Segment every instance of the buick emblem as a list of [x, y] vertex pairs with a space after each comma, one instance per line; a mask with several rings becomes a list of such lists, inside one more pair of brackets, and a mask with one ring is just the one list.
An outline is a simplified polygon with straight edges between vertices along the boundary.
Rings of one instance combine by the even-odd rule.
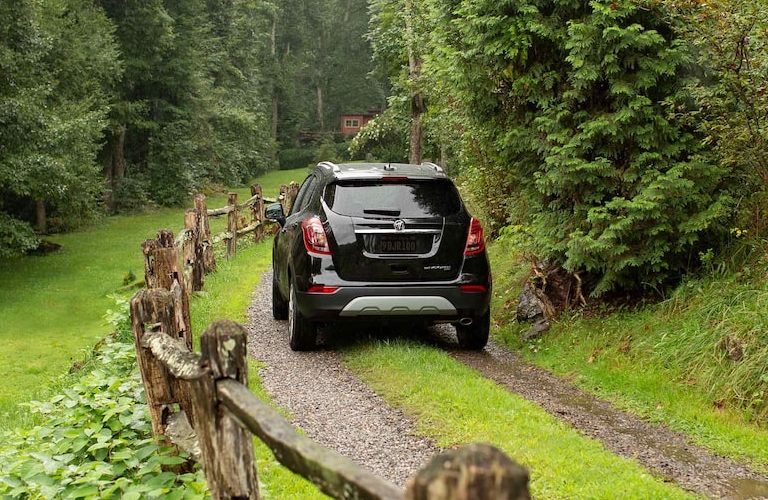
[[399, 219], [395, 221], [394, 222], [394, 229], [399, 232], [405, 230], [405, 223], [403, 220]]

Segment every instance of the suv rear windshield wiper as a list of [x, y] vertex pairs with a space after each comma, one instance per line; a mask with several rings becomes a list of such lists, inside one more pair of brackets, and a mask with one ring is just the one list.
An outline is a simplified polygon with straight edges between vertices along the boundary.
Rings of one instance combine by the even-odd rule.
[[364, 209], [362, 213], [369, 214], [384, 215], [399, 216], [402, 211], [395, 209]]

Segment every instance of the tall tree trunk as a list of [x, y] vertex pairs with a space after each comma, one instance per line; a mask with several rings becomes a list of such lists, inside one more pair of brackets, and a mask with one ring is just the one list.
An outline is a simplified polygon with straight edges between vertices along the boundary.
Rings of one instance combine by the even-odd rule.
[[[271, 132], [273, 140], [276, 140], [278, 128], [278, 97], [277, 75], [273, 75], [275, 79], [272, 86], [272, 111]], [[277, 52], [276, 42], [277, 24], [277, 14], [275, 14], [273, 18], [271, 36], [271, 52], [274, 68], [278, 69]]]
[[47, 234], [47, 218], [45, 200], [35, 200], [36, 216], [36, 229], [39, 234]]
[[325, 131], [324, 116], [324, 111], [323, 90], [321, 85], [317, 84], [316, 88], [317, 98], [317, 116], [320, 128], [321, 131]]
[[405, 0], [405, 12], [406, 32], [408, 48], [409, 70], [409, 81], [411, 88], [410, 108], [411, 112], [410, 149], [409, 162], [413, 164], [420, 164], [422, 160], [423, 133], [422, 126], [422, 116], [425, 111], [425, 106], [423, 96], [419, 88], [422, 62], [421, 58], [416, 49], [416, 42], [413, 24], [414, 11], [413, 8], [413, 0]]
[[107, 173], [108, 191], [105, 197], [105, 202], [107, 207], [110, 212], [114, 212], [116, 206], [115, 193], [123, 179], [125, 174], [125, 169], [124, 146], [126, 130], [125, 125], [119, 125], [115, 130], [111, 140], [110, 149], [109, 164], [107, 168]]

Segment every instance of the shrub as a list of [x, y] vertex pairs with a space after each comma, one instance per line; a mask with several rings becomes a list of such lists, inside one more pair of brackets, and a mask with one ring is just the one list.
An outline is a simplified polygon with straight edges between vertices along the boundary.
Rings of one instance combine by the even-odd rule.
[[687, 110], [681, 98], [693, 60], [688, 45], [674, 33], [663, 3], [637, 3], [631, 0], [579, 2], [559, 0], [507, 2], [465, 0], [451, 10], [455, 18], [444, 29], [457, 31], [443, 38], [453, 46], [443, 51], [445, 74], [471, 124], [471, 131], [481, 149], [510, 174], [497, 180], [510, 179], [530, 215], [528, 221], [539, 256], [563, 265], [568, 271], [591, 274], [593, 296], [612, 289], [650, 286], [681, 276], [704, 240], [711, 247], [733, 203], [727, 191], [731, 169], [712, 163], [701, 148], [701, 139], [678, 115]]
[[24, 222], [14, 218], [4, 212], [0, 211], [0, 258], [6, 259], [12, 257], [21, 255], [28, 251], [37, 247], [40, 242], [30, 225]]
[[313, 162], [316, 155], [316, 150], [313, 148], [288, 148], [286, 149], [281, 149], [278, 154], [279, 168], [281, 170], [288, 170], [310, 166]]
[[352, 159], [364, 159], [369, 161], [392, 162], [408, 162], [409, 148], [407, 130], [407, 124], [404, 119], [395, 108], [389, 108], [385, 112], [368, 122], [351, 141], [348, 150]]
[[149, 202], [148, 191], [146, 183], [143, 179], [131, 177], [124, 177], [121, 181], [113, 194], [115, 206], [115, 210], [120, 213], [135, 213], [140, 212], [146, 207]]
[[738, 226], [751, 228], [753, 235], [768, 231], [768, 212], [765, 208], [768, 195], [768, 128], [765, 124], [765, 117], [768, 112], [768, 71], [768, 11], [763, 3], [746, 0], [717, 0], [709, 2], [675, 0], [670, 2], [681, 16], [680, 31], [695, 46], [697, 61], [703, 70], [700, 78], [692, 81], [689, 88], [699, 106], [688, 118], [697, 126], [714, 152], [719, 163], [734, 169], [739, 178], [740, 194], [744, 199], [739, 208], [741, 217]]

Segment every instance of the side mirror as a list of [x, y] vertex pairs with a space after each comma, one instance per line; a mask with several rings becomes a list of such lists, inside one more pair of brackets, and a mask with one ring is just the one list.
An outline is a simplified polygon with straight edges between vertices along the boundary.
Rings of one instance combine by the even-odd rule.
[[275, 203], [266, 207], [265, 213], [265, 217], [270, 220], [276, 221], [281, 227], [285, 225], [286, 218], [283, 211], [282, 205], [279, 203]]

